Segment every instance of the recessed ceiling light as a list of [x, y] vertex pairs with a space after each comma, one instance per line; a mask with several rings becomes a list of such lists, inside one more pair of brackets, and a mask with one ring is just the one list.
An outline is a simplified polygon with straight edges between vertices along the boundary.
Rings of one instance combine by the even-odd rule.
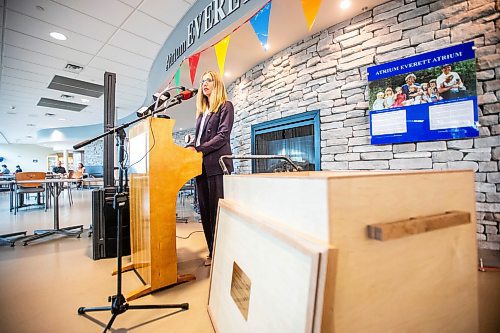
[[231, 73], [229, 72], [225, 72], [224, 75], [226, 77], [231, 77]]
[[342, 9], [346, 9], [350, 7], [351, 3], [350, 0], [342, 0], [340, 4], [340, 6]]
[[88, 99], [83, 98], [82, 97], [81, 102], [85, 103], [89, 103], [91, 101]]
[[51, 32], [50, 35], [53, 38], [59, 40], [66, 40], [67, 38], [64, 34], [56, 32]]
[[59, 118], [60, 121], [65, 121], [67, 119], [63, 118]]
[[268, 51], [270, 47], [270, 46], [268, 43], [263, 46], [263, 47], [265, 51]]

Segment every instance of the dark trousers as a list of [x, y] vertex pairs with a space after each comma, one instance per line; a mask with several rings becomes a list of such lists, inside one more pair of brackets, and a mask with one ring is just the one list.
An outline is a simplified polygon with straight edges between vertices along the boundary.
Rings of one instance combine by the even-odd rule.
[[218, 203], [219, 198], [223, 198], [223, 175], [207, 176], [204, 171], [201, 175], [196, 177], [196, 183], [198, 194], [198, 200], [201, 218], [205, 236], [207, 244], [209, 249], [210, 257], [212, 256], [217, 213]]

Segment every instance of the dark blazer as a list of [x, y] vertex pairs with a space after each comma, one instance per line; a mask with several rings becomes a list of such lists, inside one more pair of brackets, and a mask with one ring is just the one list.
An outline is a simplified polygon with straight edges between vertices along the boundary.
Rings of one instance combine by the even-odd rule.
[[[223, 174], [222, 169], [219, 164], [219, 158], [224, 155], [231, 155], [232, 153], [230, 145], [230, 134], [233, 126], [234, 118], [234, 109], [233, 105], [230, 101], [226, 101], [219, 109], [216, 113], [209, 113], [206, 118], [203, 132], [200, 141], [200, 145], [194, 148], [198, 151], [203, 153], [203, 166], [207, 176], [211, 176]], [[200, 114], [197, 119], [196, 123], [195, 138], [195, 143], [199, 132], [202, 116], [204, 115]], [[227, 166], [229, 172], [233, 172], [233, 165], [232, 160], [225, 160], [226, 168]]]

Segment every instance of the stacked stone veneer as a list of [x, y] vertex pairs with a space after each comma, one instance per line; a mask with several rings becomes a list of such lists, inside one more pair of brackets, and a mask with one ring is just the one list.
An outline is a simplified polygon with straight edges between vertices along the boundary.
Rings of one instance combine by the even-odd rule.
[[178, 131], [173, 133], [173, 139], [175, 144], [182, 147], [186, 146], [185, 140], [185, 136], [189, 134], [190, 135], [194, 138], [195, 130], [195, 128], [191, 128], [189, 129]]
[[[398, 0], [385, 3], [349, 20], [335, 25], [288, 47], [250, 70], [228, 87], [235, 109], [235, 123], [232, 135], [232, 146], [235, 154], [250, 154], [251, 125], [308, 111], [321, 110], [321, 170], [403, 170], [426, 169], [472, 169], [476, 172], [477, 234], [481, 248], [500, 249], [499, 221], [500, 217], [500, 136], [499, 113], [500, 86], [499, 5], [492, 1], [476, 0], [466, 1]], [[467, 41], [474, 41], [476, 46], [480, 137], [468, 139], [383, 145], [371, 145], [369, 133], [367, 67]], [[249, 162], [235, 162], [237, 172], [248, 173], [251, 167]]]
[[83, 164], [86, 166], [101, 166], [103, 165], [104, 153], [104, 140], [100, 139], [84, 147], [84, 159]]

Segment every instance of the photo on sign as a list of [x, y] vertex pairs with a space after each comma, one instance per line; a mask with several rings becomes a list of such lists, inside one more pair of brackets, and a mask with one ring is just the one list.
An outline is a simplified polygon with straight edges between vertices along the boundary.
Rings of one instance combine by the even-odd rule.
[[442, 101], [448, 101], [472, 96], [476, 96], [476, 82], [475, 59], [470, 59], [458, 62], [446, 64], [417, 71], [393, 76], [373, 81], [369, 83], [369, 110], [373, 111], [431, 103], [436, 103]]

